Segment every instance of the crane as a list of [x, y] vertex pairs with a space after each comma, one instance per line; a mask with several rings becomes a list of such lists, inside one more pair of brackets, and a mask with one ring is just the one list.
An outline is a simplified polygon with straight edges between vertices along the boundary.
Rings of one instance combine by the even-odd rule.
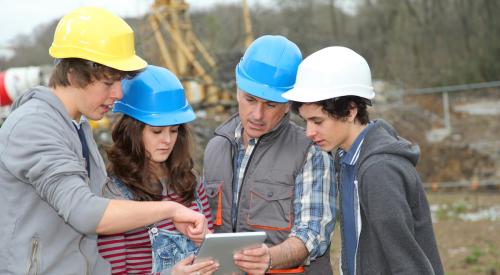
[[[217, 62], [210, 54], [196, 36], [193, 31], [191, 21], [188, 13], [189, 5], [185, 0], [155, 0], [151, 7], [151, 11], [147, 16], [147, 20], [158, 50], [161, 64], [170, 70], [180, 78], [186, 91], [186, 95], [188, 99], [195, 107], [208, 108], [214, 107], [216, 112], [225, 110], [225, 106], [231, 105], [234, 101], [234, 93], [223, 88], [215, 82], [213, 75], [217, 70]], [[242, 0], [242, 7], [245, 30], [245, 38], [244, 45], [248, 46], [253, 40], [252, 30], [249, 10], [246, 0]]]

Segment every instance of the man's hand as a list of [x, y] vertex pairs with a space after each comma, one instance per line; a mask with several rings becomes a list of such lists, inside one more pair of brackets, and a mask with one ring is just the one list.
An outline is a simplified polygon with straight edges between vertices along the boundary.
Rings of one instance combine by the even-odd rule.
[[208, 232], [208, 226], [207, 221], [204, 215], [188, 208], [180, 204], [179, 203], [172, 218], [172, 220], [177, 230], [188, 237], [190, 239], [197, 245], [199, 246], [204, 238], [206, 233]]
[[250, 274], [255, 275], [263, 275], [269, 269], [270, 261], [271, 257], [269, 248], [264, 244], [262, 244], [261, 247], [250, 249], [246, 249], [240, 252], [236, 252], [234, 255], [234, 261], [235, 265], [243, 271]]

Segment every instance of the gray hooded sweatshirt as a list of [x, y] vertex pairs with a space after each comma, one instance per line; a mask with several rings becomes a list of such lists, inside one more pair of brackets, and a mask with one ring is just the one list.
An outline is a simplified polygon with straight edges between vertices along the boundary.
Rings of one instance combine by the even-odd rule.
[[88, 123], [82, 123], [89, 149], [91, 178], [88, 177], [82, 153], [82, 146], [72, 120], [61, 102], [52, 91], [44, 87], [37, 87], [27, 92], [14, 103], [12, 112], [0, 129], [0, 274], [110, 274], [110, 266], [98, 255], [96, 228], [110, 200], [98, 196], [106, 179], [105, 167], [94, 140]]
[[378, 120], [367, 133], [361, 148], [360, 155], [357, 165], [359, 188], [359, 197], [361, 221], [361, 229], [356, 258], [356, 274], [444, 274], [433, 230], [430, 212], [424, 189], [415, 167], [419, 156], [419, 148], [398, 136], [394, 128], [382, 120]]

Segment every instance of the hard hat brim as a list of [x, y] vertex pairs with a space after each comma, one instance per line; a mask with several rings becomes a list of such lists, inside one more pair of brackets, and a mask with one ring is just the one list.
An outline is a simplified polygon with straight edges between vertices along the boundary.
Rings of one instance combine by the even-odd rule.
[[126, 59], [114, 60], [106, 61], [100, 64], [102, 64], [112, 68], [122, 71], [135, 71], [144, 69], [148, 64], [147, 63], [147, 62], [140, 57], [136, 55]]
[[117, 113], [122, 113], [127, 115], [150, 126], [155, 126], [159, 127], [164, 126], [169, 126], [182, 124], [190, 122], [196, 119], [196, 116], [192, 108], [188, 105], [182, 109], [171, 112], [165, 113], [154, 113], [144, 112], [137, 109], [127, 104], [124, 104], [120, 102], [116, 102], [112, 112]]
[[375, 93], [372, 87], [365, 86], [363, 87], [358, 86], [354, 88], [350, 87], [343, 87], [342, 89], [334, 90], [326, 89], [321, 92], [321, 91], [313, 93], [310, 89], [300, 88], [302, 87], [296, 87], [291, 89], [282, 95], [285, 98], [291, 101], [300, 102], [306, 103], [317, 102], [324, 100], [346, 96], [356, 96], [371, 100], [375, 97]]
[[241, 70], [238, 65], [236, 68], [236, 80], [238, 88], [246, 93], [247, 93], [265, 100], [280, 103], [287, 103], [288, 101], [287, 99], [281, 96], [286, 90], [285, 89], [281, 90], [282, 89], [273, 88], [267, 85], [259, 83], [247, 78]]
[[52, 45], [49, 49], [49, 53], [52, 57], [57, 58], [78, 58], [94, 62], [100, 64], [122, 71], [134, 71], [144, 69], [148, 65], [147, 62], [137, 55], [133, 55], [127, 58], [116, 58], [96, 57], [96, 54], [74, 47], [63, 47]]

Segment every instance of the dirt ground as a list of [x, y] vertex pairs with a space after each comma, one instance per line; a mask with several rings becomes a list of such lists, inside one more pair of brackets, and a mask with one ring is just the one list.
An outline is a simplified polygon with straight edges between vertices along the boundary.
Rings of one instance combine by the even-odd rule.
[[[498, 212], [500, 208], [500, 194], [497, 189], [491, 192], [441, 193], [432, 193], [428, 195], [429, 202], [433, 211], [434, 228], [442, 261], [447, 275], [492, 274], [500, 274], [500, 217]], [[337, 222], [334, 234], [331, 251], [331, 258], [334, 274], [338, 274], [338, 261], [340, 242], [340, 230]], [[491, 208], [496, 210], [485, 216], [474, 216], [474, 214]], [[464, 215], [472, 219], [480, 219], [476, 221], [464, 220]]]

